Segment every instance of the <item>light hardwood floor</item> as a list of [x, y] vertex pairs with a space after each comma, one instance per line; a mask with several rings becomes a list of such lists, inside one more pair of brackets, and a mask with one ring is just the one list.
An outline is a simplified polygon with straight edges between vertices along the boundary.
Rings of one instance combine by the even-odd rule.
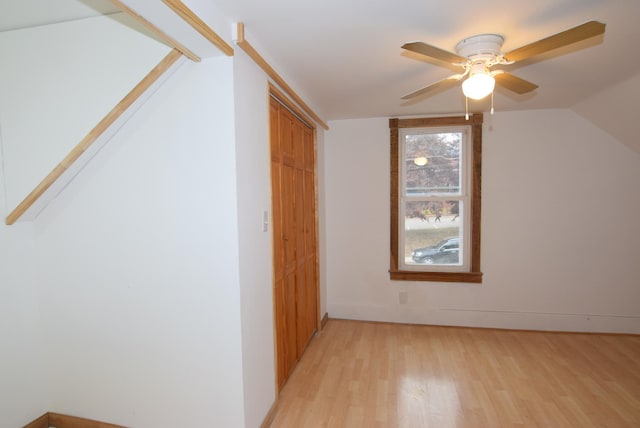
[[278, 406], [271, 427], [438, 427], [640, 427], [640, 336], [554, 333], [389, 324], [339, 320], [329, 320], [327, 326], [312, 342], [280, 394]]

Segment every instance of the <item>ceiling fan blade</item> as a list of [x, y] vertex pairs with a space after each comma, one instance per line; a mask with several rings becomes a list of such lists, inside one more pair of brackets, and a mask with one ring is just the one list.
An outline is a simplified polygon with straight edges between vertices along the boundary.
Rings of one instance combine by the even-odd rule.
[[409, 42], [411, 43], [406, 43], [401, 47], [412, 52], [417, 53], [442, 61], [450, 63], [465, 63], [468, 59], [453, 53], [421, 42]]
[[565, 46], [593, 37], [604, 34], [605, 30], [605, 24], [595, 21], [590, 21], [586, 23], [564, 31], [516, 49], [504, 55], [504, 58], [510, 61], [516, 62]]
[[506, 72], [501, 72], [494, 75], [496, 83], [505, 88], [514, 92], [518, 94], [524, 94], [533, 91], [539, 86], [528, 81]]
[[430, 85], [413, 92], [402, 97], [405, 100], [413, 98], [420, 96], [437, 89], [445, 88], [449, 86], [452, 86], [458, 82], [464, 75], [462, 74], [457, 74], [436, 82]]

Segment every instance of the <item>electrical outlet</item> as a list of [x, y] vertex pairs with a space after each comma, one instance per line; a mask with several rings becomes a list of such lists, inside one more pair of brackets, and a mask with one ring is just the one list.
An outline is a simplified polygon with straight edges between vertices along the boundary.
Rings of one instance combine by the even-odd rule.
[[400, 291], [398, 294], [400, 304], [407, 304], [408, 302], [408, 292], [406, 291]]

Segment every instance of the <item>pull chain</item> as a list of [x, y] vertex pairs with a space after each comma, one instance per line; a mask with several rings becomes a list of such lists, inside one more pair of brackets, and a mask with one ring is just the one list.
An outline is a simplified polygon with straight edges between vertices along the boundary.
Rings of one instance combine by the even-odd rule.
[[493, 115], [494, 113], [494, 94], [492, 91], [491, 96], [491, 107], [490, 114]]
[[468, 105], [468, 97], [465, 96], [465, 120], [469, 120]]

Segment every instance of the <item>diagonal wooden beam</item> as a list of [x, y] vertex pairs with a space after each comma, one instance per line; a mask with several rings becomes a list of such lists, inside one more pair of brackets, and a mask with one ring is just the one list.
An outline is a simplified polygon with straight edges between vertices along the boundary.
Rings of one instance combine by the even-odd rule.
[[[43, 207], [48, 202], [41, 198], [46, 194], [52, 195], [52, 199], [80, 170], [115, 133], [133, 113], [132, 107], [140, 105], [152, 92], [152, 88], [158, 86], [161, 79], [179, 60], [184, 58], [178, 50], [174, 49], [162, 60], [109, 112], [33, 190], [29, 194], [6, 218], [6, 225], [12, 225], [30, 209], [39, 204]], [[62, 180], [63, 176], [67, 177], [67, 181]], [[81, 158], [86, 162], [79, 162]]]
[[164, 3], [203, 36], [222, 51], [226, 56], [233, 56], [233, 48], [228, 44], [195, 13], [180, 0], [163, 0]]
[[175, 48], [188, 58], [196, 62], [200, 62], [202, 59], [186, 47], [171, 37], [161, 30], [155, 25], [119, 0], [109, 0], [115, 5], [138, 21], [144, 26], [154, 32], [157, 36], [171, 47]]

